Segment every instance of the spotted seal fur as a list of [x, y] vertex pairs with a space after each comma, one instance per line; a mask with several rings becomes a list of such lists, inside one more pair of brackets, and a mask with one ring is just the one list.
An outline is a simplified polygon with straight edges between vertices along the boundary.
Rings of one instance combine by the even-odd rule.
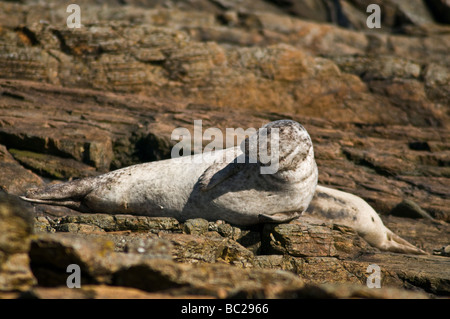
[[[135, 165], [110, 172], [102, 175], [31, 190], [21, 199], [36, 203], [65, 206], [86, 213], [127, 214], [163, 217], [173, 217], [181, 221], [193, 218], [203, 218], [211, 221], [223, 220], [236, 225], [249, 225], [268, 222], [286, 222], [298, 217], [303, 213], [345, 225], [354, 228], [369, 244], [382, 250], [406, 253], [421, 254], [425, 252], [407, 242], [385, 227], [379, 216], [367, 202], [357, 196], [322, 186], [317, 186], [318, 172], [314, 157], [313, 147], [309, 134], [299, 123], [289, 120], [280, 120], [267, 124], [255, 134], [243, 141], [240, 146], [219, 151]], [[267, 137], [266, 154], [270, 153], [272, 141], [278, 145], [277, 162], [277, 171], [272, 174], [261, 174], [261, 169], [266, 166], [261, 159], [261, 151], [251, 152], [251, 145], [255, 145], [265, 134]], [[278, 130], [276, 135], [271, 133], [274, 128]]]
[[304, 215], [318, 218], [338, 224], [341, 224], [352, 228], [371, 245], [385, 251], [415, 254], [425, 254], [427, 253], [411, 244], [387, 228], [383, 223], [380, 217], [372, 207], [368, 203], [358, 196], [345, 192], [318, 185], [314, 197]]
[[[236, 147], [214, 152], [140, 164], [116, 170], [102, 175], [54, 185], [41, 189], [30, 190], [23, 199], [31, 202], [66, 206], [79, 211], [89, 213], [128, 214], [174, 217], [181, 221], [191, 218], [203, 218], [209, 220], [224, 220], [235, 225], [249, 225], [264, 222], [284, 222], [298, 217], [308, 206], [315, 192], [318, 176], [312, 142], [309, 135], [302, 125], [292, 120], [279, 120], [267, 124]], [[252, 152], [251, 145], [266, 145], [265, 154], [272, 156], [271, 152], [273, 143], [277, 144], [277, 170], [272, 174], [262, 174], [261, 170], [269, 167], [262, 159], [262, 149]], [[265, 136], [267, 143], [257, 144]]]

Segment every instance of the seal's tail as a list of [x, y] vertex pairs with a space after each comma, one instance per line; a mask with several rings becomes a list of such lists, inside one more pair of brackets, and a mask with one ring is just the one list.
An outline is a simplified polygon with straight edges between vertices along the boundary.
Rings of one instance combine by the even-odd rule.
[[383, 243], [379, 248], [383, 250], [388, 251], [400, 253], [407, 253], [420, 255], [424, 255], [428, 254], [424, 251], [413, 245], [388, 229], [386, 229], [386, 234], [388, 241]]
[[92, 191], [94, 184], [90, 177], [65, 183], [52, 185], [42, 188], [37, 188], [27, 191], [26, 196], [19, 196], [22, 200], [34, 203], [50, 205], [63, 206], [79, 210], [83, 210], [82, 199]]

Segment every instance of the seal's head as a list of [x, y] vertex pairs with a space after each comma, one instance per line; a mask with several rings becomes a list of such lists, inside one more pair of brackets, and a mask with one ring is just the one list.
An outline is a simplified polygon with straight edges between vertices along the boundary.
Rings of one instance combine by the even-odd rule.
[[257, 133], [244, 140], [241, 144], [241, 149], [251, 162], [258, 162], [267, 167], [276, 168], [276, 171], [271, 170], [267, 171], [273, 173], [277, 171], [294, 170], [309, 157], [313, 157], [313, 149], [312, 142], [308, 133], [304, 127], [297, 122], [290, 120], [278, 120], [267, 124], [260, 128]]

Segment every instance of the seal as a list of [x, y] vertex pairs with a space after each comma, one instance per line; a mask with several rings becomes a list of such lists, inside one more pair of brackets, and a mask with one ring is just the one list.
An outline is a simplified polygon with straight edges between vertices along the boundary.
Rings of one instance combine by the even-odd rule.
[[[110, 172], [102, 175], [49, 186], [41, 189], [31, 189], [22, 199], [35, 203], [65, 206], [86, 213], [129, 214], [159, 217], [173, 217], [181, 221], [193, 218], [203, 218], [210, 221], [223, 220], [229, 223], [242, 226], [269, 222], [282, 223], [297, 218], [303, 213], [354, 228], [369, 244], [382, 250], [405, 253], [423, 254], [426, 253], [401, 238], [385, 227], [379, 216], [369, 204], [359, 197], [348, 193], [317, 185], [318, 173], [312, 142], [308, 133], [299, 123], [289, 120], [281, 120], [266, 124], [255, 134], [244, 140], [240, 146], [218, 151], [135, 165]], [[262, 169], [271, 167], [275, 159], [277, 170], [268, 174], [261, 174]], [[259, 143], [263, 139], [268, 143]]]
[[381, 250], [401, 253], [420, 254], [427, 254], [427, 253], [406, 241], [394, 233], [385, 226], [377, 213], [368, 203], [358, 196], [345, 192], [318, 185], [314, 196], [308, 208], [303, 215], [314, 217], [353, 228], [361, 237], [371, 245]]
[[[238, 225], [250, 225], [265, 222], [285, 222], [300, 216], [307, 208], [313, 197], [317, 184], [318, 172], [314, 157], [313, 145], [309, 135], [302, 125], [292, 120], [280, 120], [266, 124], [253, 135], [244, 140], [240, 146], [213, 152], [135, 165], [120, 169], [101, 175], [28, 191], [22, 199], [36, 203], [65, 206], [86, 213], [128, 214], [163, 217], [173, 217], [181, 221], [193, 218], [203, 218], [211, 221], [221, 220]], [[266, 174], [260, 172], [273, 166], [276, 161], [276, 171]]]

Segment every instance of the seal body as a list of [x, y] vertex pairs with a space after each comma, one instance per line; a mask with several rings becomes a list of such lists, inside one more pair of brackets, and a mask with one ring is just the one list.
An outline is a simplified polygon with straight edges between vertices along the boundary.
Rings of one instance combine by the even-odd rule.
[[43, 189], [31, 190], [22, 198], [30, 202], [65, 206], [88, 213], [127, 214], [174, 217], [181, 221], [191, 218], [204, 218], [208, 220], [224, 220], [235, 225], [249, 225], [264, 222], [283, 222], [298, 217], [308, 206], [316, 189], [318, 174], [311, 140], [307, 132], [299, 123], [289, 120], [282, 120], [269, 123], [263, 127], [268, 142], [267, 149], [275, 142], [278, 146], [276, 152], [268, 152], [277, 163], [277, 171], [265, 175], [261, 171], [268, 166], [262, 159], [261, 148], [252, 153], [250, 143], [262, 138], [261, 130], [244, 141], [241, 146], [213, 152], [136, 165], [117, 170], [95, 177], [86, 178], [66, 183], [53, 185]]
[[[236, 225], [248, 225], [266, 222], [285, 222], [298, 217], [303, 213], [328, 220], [354, 228], [368, 243], [380, 249], [397, 252], [423, 254], [424, 252], [404, 240], [385, 227], [377, 213], [363, 199], [351, 194], [317, 185], [318, 173], [311, 140], [307, 132], [299, 123], [289, 120], [282, 120], [269, 123], [253, 135], [248, 138], [238, 147], [207, 153], [135, 165], [97, 176], [31, 190], [22, 199], [36, 203], [66, 206], [84, 213], [130, 214], [160, 217], [173, 217], [181, 221], [193, 218], [203, 218], [209, 220], [223, 220]], [[265, 138], [267, 143], [258, 143]]]
[[315, 217], [353, 228], [357, 233], [371, 245], [385, 251], [418, 254], [425, 254], [427, 253], [411, 244], [394, 233], [385, 226], [376, 211], [365, 201], [361, 198], [352, 194], [318, 185], [316, 189], [316, 192], [307, 210], [303, 215]]

